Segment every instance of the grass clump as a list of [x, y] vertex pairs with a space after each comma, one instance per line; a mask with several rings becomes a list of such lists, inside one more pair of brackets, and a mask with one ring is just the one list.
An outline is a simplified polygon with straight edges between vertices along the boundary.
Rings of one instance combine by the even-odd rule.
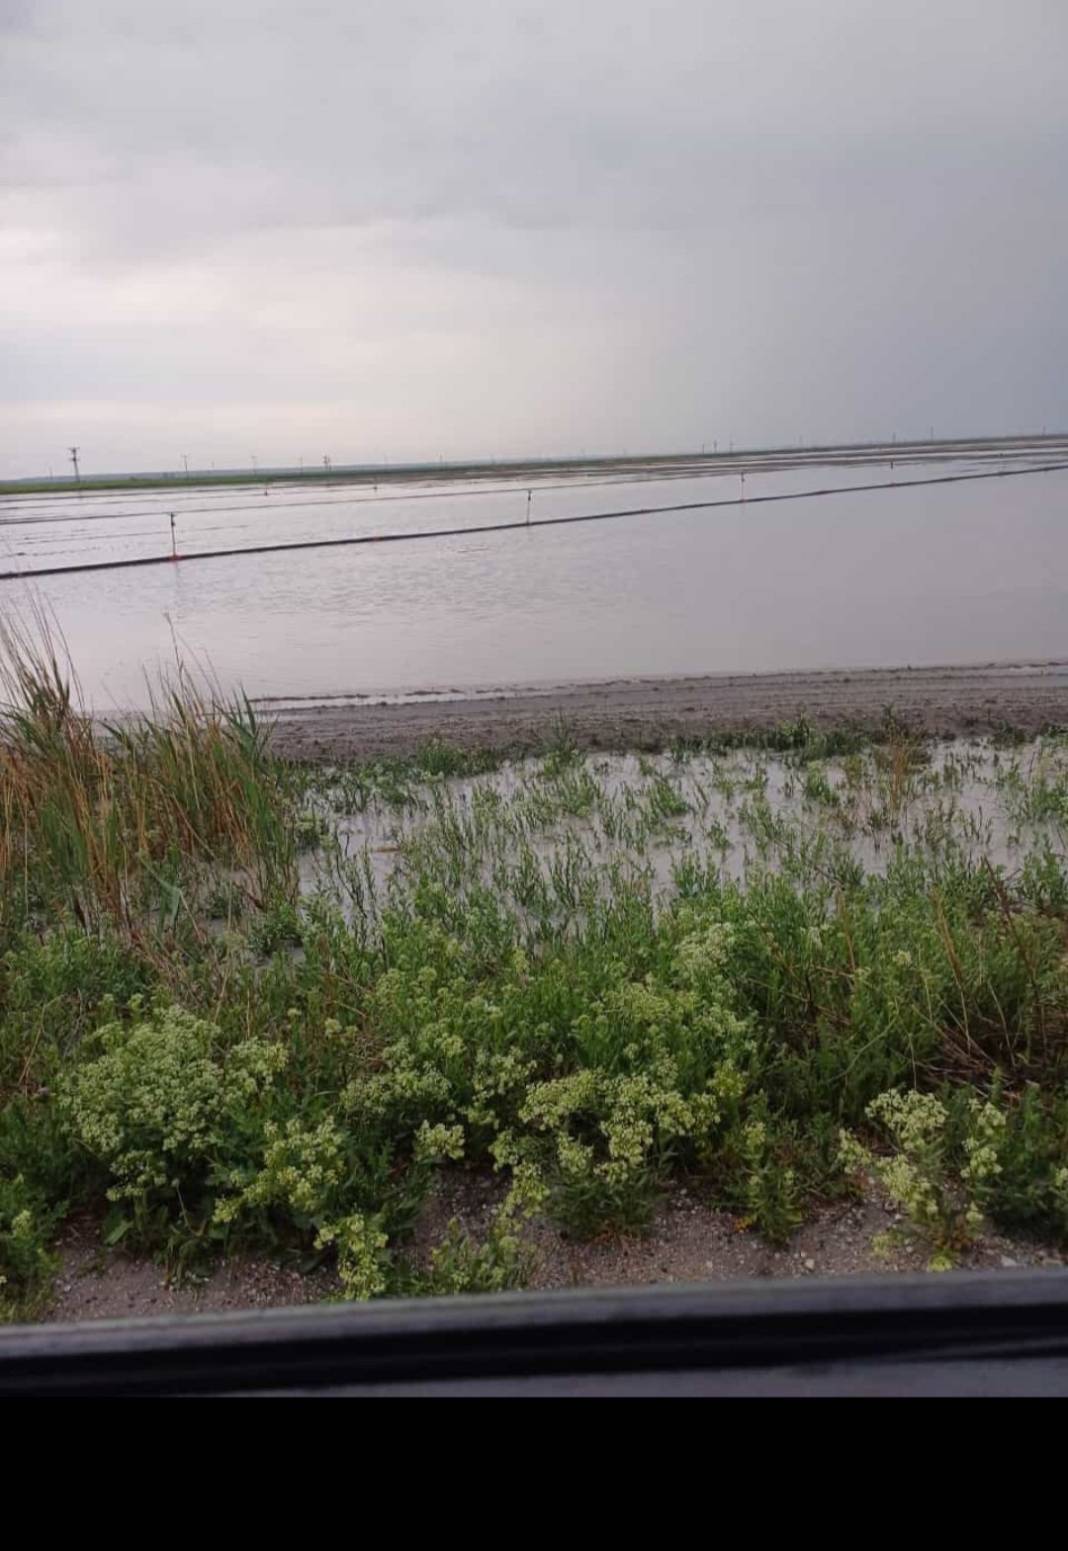
[[38, 639], [14, 621], [0, 622], [0, 924], [36, 924], [50, 912], [63, 912], [87, 930], [118, 923], [130, 930], [149, 911], [176, 919], [193, 911], [197, 872], [226, 867], [238, 870], [250, 899], [261, 899], [272, 885], [293, 885], [294, 828], [285, 819], [281, 780], [266, 751], [265, 733], [247, 699], [225, 704], [197, 686], [183, 671], [157, 689], [150, 717], [104, 730], [77, 711], [76, 681], [42, 623]]

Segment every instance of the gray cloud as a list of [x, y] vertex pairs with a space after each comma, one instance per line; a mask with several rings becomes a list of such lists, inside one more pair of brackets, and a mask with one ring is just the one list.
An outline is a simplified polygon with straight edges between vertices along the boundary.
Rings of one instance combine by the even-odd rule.
[[1068, 252], [1064, 175], [1068, 140], [1063, 74], [1068, 17], [1057, 0], [901, 0], [892, 7], [870, 0], [590, 0], [568, 3], [197, 0], [166, 6], [141, 0], [0, 0], [0, 186], [6, 212], [0, 246], [2, 473], [44, 468], [80, 439], [91, 467], [170, 467], [184, 449], [197, 461], [290, 460], [332, 446], [335, 458], [681, 447], [717, 438], [747, 442], [1065, 425], [1063, 278]]

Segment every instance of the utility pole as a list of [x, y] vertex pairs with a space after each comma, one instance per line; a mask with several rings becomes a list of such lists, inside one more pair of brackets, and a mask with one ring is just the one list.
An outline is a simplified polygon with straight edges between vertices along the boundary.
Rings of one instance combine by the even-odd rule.
[[188, 482], [189, 478], [189, 469], [188, 456], [184, 454], [182, 456], [184, 466], [186, 482]]
[[172, 554], [171, 558], [176, 561], [178, 558], [176, 544], [175, 513], [170, 512], [170, 524], [172, 543]]
[[74, 474], [76, 482], [80, 484], [80, 477], [78, 460], [79, 448], [74, 446], [69, 449], [69, 456], [74, 468]]

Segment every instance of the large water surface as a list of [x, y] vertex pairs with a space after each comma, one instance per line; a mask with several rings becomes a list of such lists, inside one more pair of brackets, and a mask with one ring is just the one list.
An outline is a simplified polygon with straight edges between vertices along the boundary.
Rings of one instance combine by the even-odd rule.
[[[56, 617], [77, 665], [85, 698], [99, 710], [145, 704], [145, 672], [174, 663], [175, 654], [209, 669], [227, 690], [240, 685], [255, 698], [457, 691], [646, 675], [1068, 658], [1068, 471], [905, 489], [910, 480], [990, 465], [964, 459], [952, 464], [870, 464], [749, 472], [744, 505], [626, 517], [617, 521], [454, 536], [417, 542], [288, 552], [0, 582], [0, 607], [7, 615], [37, 597]], [[173, 509], [182, 554], [276, 542], [523, 521], [528, 505], [537, 518], [738, 498], [744, 489], [738, 473], [707, 473], [700, 477], [613, 477], [368, 486], [177, 489], [106, 496], [70, 493], [0, 500], [0, 571], [166, 553]], [[754, 496], [892, 479], [896, 488], [760, 504]]]

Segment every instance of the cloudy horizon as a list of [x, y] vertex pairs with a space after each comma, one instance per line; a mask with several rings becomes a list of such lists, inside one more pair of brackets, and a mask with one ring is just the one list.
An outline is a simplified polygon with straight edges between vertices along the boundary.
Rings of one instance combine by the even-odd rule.
[[123, 0], [0, 0], [3, 400], [0, 477], [67, 472], [66, 449], [78, 443], [84, 472], [270, 465], [666, 451], [688, 448], [1068, 429], [1063, 276], [1068, 268], [1068, 120], [1063, 83], [1068, 12], [1043, 0], [876, 4], [863, 0], [589, 0], [580, 8], [561, 3], [194, 0], [169, 6]]

